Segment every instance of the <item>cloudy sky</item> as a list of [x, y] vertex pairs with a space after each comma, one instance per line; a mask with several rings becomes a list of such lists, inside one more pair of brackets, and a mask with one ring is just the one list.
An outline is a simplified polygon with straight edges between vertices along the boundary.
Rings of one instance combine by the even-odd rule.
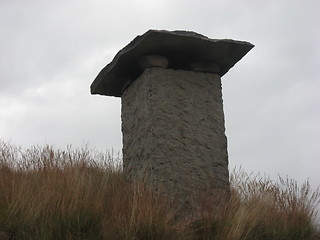
[[272, 177], [287, 175], [301, 182], [309, 178], [312, 185], [317, 187], [320, 183], [320, 83], [319, 75], [320, 51], [320, 1], [292, 0], [257, 1], [162, 0], [109, 0], [57, 0], [53, 1], [35, 0], [0, 0], [0, 139], [25, 147], [48, 144], [64, 149], [69, 143], [76, 147], [88, 142], [92, 148], [103, 150], [112, 148], [121, 150], [122, 145], [120, 111], [121, 103], [119, 98], [94, 95], [90, 95], [89, 87], [100, 70], [111, 61], [115, 54], [135, 37], [151, 29], [182, 30], [191, 30], [212, 38], [224, 38], [249, 41], [256, 46], [223, 77], [223, 93], [229, 151], [230, 169], [240, 165], [248, 171], [267, 173]]

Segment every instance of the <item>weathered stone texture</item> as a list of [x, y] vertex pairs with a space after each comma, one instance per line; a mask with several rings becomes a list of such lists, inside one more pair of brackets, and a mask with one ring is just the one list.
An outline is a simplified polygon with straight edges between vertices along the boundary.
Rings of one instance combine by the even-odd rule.
[[199, 194], [204, 191], [211, 191], [218, 194], [220, 190], [229, 190], [228, 158], [227, 153], [227, 140], [225, 134], [223, 106], [221, 88], [221, 78], [218, 74], [159, 68], [155, 67], [146, 69], [141, 76], [132, 83], [122, 94], [122, 121], [123, 143], [123, 158], [124, 170], [127, 174], [132, 175], [141, 179], [146, 178], [156, 187], [164, 190], [169, 195], [188, 203], [192, 200], [192, 193]]

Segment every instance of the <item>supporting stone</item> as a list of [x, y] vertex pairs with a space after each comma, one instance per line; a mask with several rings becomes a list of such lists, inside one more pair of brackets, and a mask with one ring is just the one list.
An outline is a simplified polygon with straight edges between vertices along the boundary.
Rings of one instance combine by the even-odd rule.
[[121, 97], [122, 103], [123, 163], [124, 173], [131, 177], [148, 180], [155, 188], [166, 194], [174, 197], [183, 205], [193, 206], [193, 197], [205, 194], [219, 198], [223, 192], [229, 191], [228, 160], [221, 89], [221, 77], [254, 46], [250, 43], [231, 40], [214, 40], [193, 32], [179, 31], [161, 31], [151, 30], [136, 38], [116, 55], [112, 62], [103, 68], [91, 86], [91, 93], [112, 96]]
[[219, 66], [216, 64], [212, 62], [204, 61], [194, 61], [190, 63], [190, 67], [192, 71], [201, 72], [205, 72], [218, 74], [221, 70]]
[[167, 68], [168, 66], [168, 59], [162, 56], [156, 55], [147, 55], [139, 58], [138, 63], [142, 70], [145, 70], [146, 68], [153, 67], [158, 67]]

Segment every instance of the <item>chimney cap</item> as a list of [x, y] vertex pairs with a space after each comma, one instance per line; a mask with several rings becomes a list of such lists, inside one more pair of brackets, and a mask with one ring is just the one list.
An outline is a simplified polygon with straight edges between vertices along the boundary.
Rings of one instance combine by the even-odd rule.
[[219, 70], [216, 74], [223, 76], [231, 68], [248, 52], [255, 46], [249, 42], [226, 39], [212, 39], [197, 33], [189, 31], [177, 31], [155, 30], [150, 30], [142, 35], [138, 36], [120, 51], [116, 55], [112, 61], [102, 69], [91, 85], [91, 94], [98, 94], [110, 96], [120, 97], [124, 86], [129, 81], [133, 81], [139, 77], [143, 71], [139, 65], [138, 60], [141, 56], [150, 55], [158, 55], [166, 57], [169, 62], [169, 68], [186, 70], [190, 70], [190, 62], [195, 61], [209, 62], [217, 65]]

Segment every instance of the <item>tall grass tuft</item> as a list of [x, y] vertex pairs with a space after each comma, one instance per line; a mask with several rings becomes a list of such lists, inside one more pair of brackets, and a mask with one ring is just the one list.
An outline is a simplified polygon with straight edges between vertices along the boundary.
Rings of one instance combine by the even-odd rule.
[[177, 240], [210, 239], [233, 240], [260, 239], [320, 239], [320, 230], [316, 223], [316, 208], [320, 200], [319, 189], [313, 191], [307, 181], [301, 187], [293, 180], [281, 178], [276, 182], [259, 175], [248, 174], [239, 168], [231, 174], [231, 193], [227, 201], [219, 201], [204, 197], [198, 200], [200, 208], [189, 218], [177, 218], [176, 203], [165, 198], [152, 190], [148, 183], [135, 180], [128, 182], [122, 172], [120, 156], [116, 152], [96, 153], [86, 146], [75, 150], [70, 146], [65, 150], [56, 149], [50, 146], [35, 146], [25, 150], [0, 140], [0, 240], [13, 240], [103, 239], [145, 240], [172, 239]]
[[320, 202], [320, 195], [319, 188], [313, 192], [308, 181], [307, 181], [299, 187], [296, 181], [289, 179], [284, 179], [279, 176], [279, 181], [276, 182], [267, 177], [263, 177], [259, 174], [248, 174], [241, 169], [235, 169], [231, 174], [231, 193], [228, 201], [217, 203], [211, 202], [207, 202], [202, 209], [198, 223], [198, 229], [200, 239], [236, 240], [273, 240], [288, 239], [292, 240], [307, 239], [320, 239], [320, 233], [319, 222], [316, 221], [317, 213], [316, 209]]

